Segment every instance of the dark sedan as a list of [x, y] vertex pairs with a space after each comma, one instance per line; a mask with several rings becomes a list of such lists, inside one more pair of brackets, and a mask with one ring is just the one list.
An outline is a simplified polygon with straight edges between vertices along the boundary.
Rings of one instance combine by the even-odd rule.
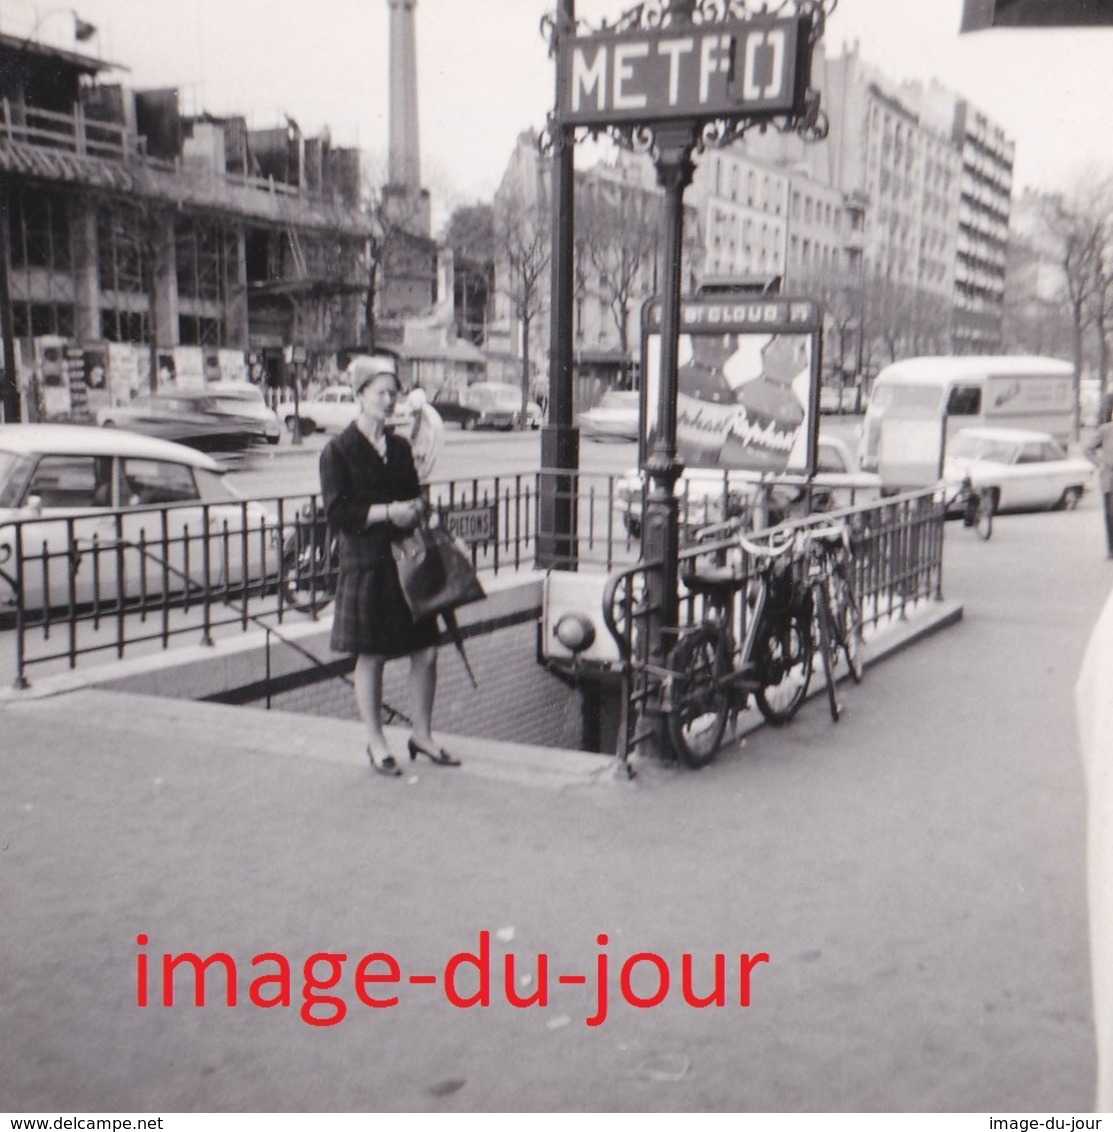
[[162, 394], [141, 395], [125, 406], [106, 407], [97, 411], [96, 420], [102, 427], [119, 427], [145, 435], [179, 443], [203, 452], [228, 454], [241, 452], [263, 437], [259, 422], [249, 416], [240, 416], [224, 410], [216, 399], [203, 393], [177, 392]]
[[466, 403], [467, 390], [458, 388], [442, 388], [436, 394], [431, 404], [445, 423], [458, 424], [464, 430], [474, 429], [481, 415], [479, 410]]

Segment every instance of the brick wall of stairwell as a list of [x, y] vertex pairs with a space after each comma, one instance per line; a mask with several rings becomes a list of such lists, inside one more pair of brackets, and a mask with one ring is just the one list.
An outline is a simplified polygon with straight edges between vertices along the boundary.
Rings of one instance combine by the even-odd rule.
[[[580, 749], [583, 725], [581, 694], [547, 671], [535, 661], [536, 626], [531, 622], [468, 638], [465, 648], [479, 687], [473, 688], [455, 648], [449, 644], [440, 648], [434, 725], [440, 731], [531, 744]], [[352, 687], [344, 679], [332, 678], [271, 696], [271, 708], [354, 720], [358, 718]], [[407, 679], [410, 664], [404, 659], [387, 663], [384, 675], [384, 702], [409, 715]]]
[[[612, 688], [600, 697], [563, 681], [537, 662], [537, 624], [541, 609], [541, 582], [533, 581], [492, 588], [487, 600], [459, 611], [459, 621], [479, 687], [474, 689], [452, 644], [443, 643], [440, 652], [434, 725], [439, 731], [535, 745], [613, 751], [617, 726], [617, 695]], [[154, 695], [238, 704], [353, 720], [358, 718], [349, 674], [355, 661], [330, 651], [328, 619], [314, 623], [293, 618], [267, 637], [259, 633], [217, 640], [212, 647], [182, 647], [154, 656], [103, 667], [95, 681], [99, 686]], [[383, 695], [387, 703], [408, 714], [407, 660], [387, 662]]]

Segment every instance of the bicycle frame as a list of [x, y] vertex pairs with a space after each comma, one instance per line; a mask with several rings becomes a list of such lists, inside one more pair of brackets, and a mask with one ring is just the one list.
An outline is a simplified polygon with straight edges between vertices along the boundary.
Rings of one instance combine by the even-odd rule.
[[[776, 549], [749, 543], [739, 535], [738, 544], [761, 564], [751, 579], [731, 573], [694, 573], [683, 579], [691, 591], [706, 603], [705, 616], [678, 640], [670, 655], [662, 705], [674, 751], [690, 766], [705, 766], [715, 755], [728, 722], [747, 706], [751, 693], [768, 722], [778, 725], [789, 721], [805, 697], [811, 672], [811, 609], [809, 595], [798, 588], [793, 540]], [[734, 595], [753, 582], [742, 648], [736, 655]], [[778, 560], [791, 574], [777, 578]]]

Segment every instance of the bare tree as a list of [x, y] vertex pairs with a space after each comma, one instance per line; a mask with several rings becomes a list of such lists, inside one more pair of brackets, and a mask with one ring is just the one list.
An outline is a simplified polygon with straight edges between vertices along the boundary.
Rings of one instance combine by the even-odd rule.
[[496, 286], [509, 302], [511, 313], [521, 332], [521, 403], [520, 426], [526, 427], [531, 375], [531, 327], [547, 307], [547, 284], [551, 253], [550, 224], [543, 186], [539, 184], [536, 195], [510, 189], [500, 193], [496, 201], [494, 221], [494, 245], [496, 269]]
[[653, 292], [652, 268], [654, 257], [662, 241], [660, 197], [638, 186], [618, 181], [594, 178], [580, 182], [576, 209], [577, 225], [583, 234], [583, 246], [593, 268], [599, 295], [606, 304], [614, 322], [623, 356], [630, 357], [629, 336], [630, 317], [635, 306]]
[[1049, 229], [1058, 240], [1065, 295], [1071, 321], [1074, 366], [1071, 440], [1078, 441], [1080, 425], [1080, 382], [1085, 360], [1085, 330], [1093, 322], [1096, 305], [1100, 306], [1101, 257], [1108, 227], [1104, 212], [1097, 209], [1092, 201], [1081, 200], [1069, 206], [1057, 197], [1049, 207], [1046, 219]]

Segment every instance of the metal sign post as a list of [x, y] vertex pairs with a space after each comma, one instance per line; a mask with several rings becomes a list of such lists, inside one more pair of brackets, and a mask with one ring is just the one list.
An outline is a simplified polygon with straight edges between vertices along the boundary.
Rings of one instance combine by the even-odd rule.
[[[546, 133], [559, 158], [573, 144], [576, 132], [608, 134], [619, 146], [653, 155], [664, 196], [665, 235], [659, 389], [655, 438], [643, 468], [650, 480], [642, 544], [648, 571], [649, 664], [663, 666], [677, 624], [678, 506], [674, 488], [683, 468], [677, 456], [677, 359], [682, 281], [683, 197], [694, 171], [692, 154], [707, 147], [728, 145], [755, 124], [818, 139], [827, 135], [817, 93], [809, 86], [812, 48], [822, 34], [825, 14], [837, 0], [783, 0], [758, 5], [751, 0], [646, 0], [599, 29], [581, 29], [574, 20], [572, 0], [563, 0], [556, 17], [543, 22], [557, 64], [556, 105]], [[553, 331], [551, 374], [553, 398], [571, 396], [572, 216], [570, 199], [558, 205], [572, 170], [570, 155], [554, 174]]]
[[[552, 229], [549, 388], [549, 414], [541, 435], [541, 471], [536, 563], [539, 567], [575, 570], [577, 559], [577, 482], [575, 474], [579, 466], [579, 431], [573, 426], [573, 394], [574, 130], [556, 120], [549, 125], [553, 167], [552, 188]], [[553, 48], [575, 32], [574, 0], [561, 0], [550, 42]], [[563, 76], [558, 63], [556, 100], [559, 106]]]

